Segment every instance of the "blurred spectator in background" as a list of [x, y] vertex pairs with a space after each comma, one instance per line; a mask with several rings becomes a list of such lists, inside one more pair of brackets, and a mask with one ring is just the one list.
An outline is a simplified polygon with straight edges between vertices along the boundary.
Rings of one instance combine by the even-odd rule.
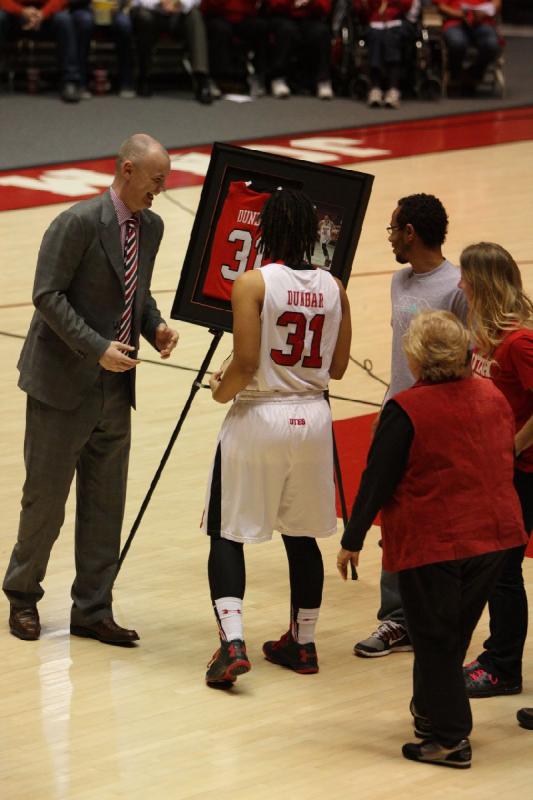
[[280, 99], [288, 97], [291, 92], [287, 81], [291, 70], [291, 60], [298, 49], [304, 52], [304, 59], [313, 78], [318, 98], [326, 100], [332, 99], [333, 93], [331, 82], [331, 36], [329, 20], [331, 9], [331, 0], [267, 0], [267, 8], [270, 13], [274, 40], [271, 69], [271, 91], [273, 96]]
[[132, 0], [131, 15], [138, 53], [139, 69], [139, 94], [146, 97], [151, 94], [150, 80], [152, 71], [154, 50], [161, 33], [165, 33], [178, 40], [185, 39], [193, 73], [195, 96], [201, 104], [210, 104], [213, 99], [210, 83], [207, 38], [204, 22], [199, 6], [200, 0]]
[[121, 2], [113, 11], [109, 3], [109, 10], [106, 16], [95, 18], [95, 14], [90, 0], [69, 0], [70, 12], [74, 22], [76, 32], [80, 62], [81, 82], [80, 94], [82, 99], [90, 99], [92, 95], [89, 86], [89, 63], [91, 40], [94, 34], [96, 24], [108, 26], [116, 46], [118, 73], [118, 93], [121, 98], [131, 98], [135, 96], [134, 85], [134, 69], [133, 32], [129, 14], [125, 9], [125, 2]]
[[258, 97], [267, 93], [265, 88], [269, 26], [267, 20], [259, 14], [259, 3], [255, 0], [203, 0], [201, 8], [207, 27], [211, 73], [217, 84], [234, 83], [242, 79], [243, 63], [235, 59], [236, 43], [245, 51], [243, 55], [246, 60], [249, 51], [253, 51], [253, 71], [247, 76], [251, 95]]
[[59, 67], [61, 76], [61, 98], [66, 102], [74, 103], [79, 101], [80, 97], [79, 89], [80, 75], [78, 53], [73, 22], [69, 12], [64, 8], [65, 0], [10, 0], [0, 0], [0, 50], [4, 45], [6, 40], [26, 33], [30, 35], [55, 40], [58, 48]]
[[[401, 96], [400, 85], [406, 28], [406, 20], [414, 0], [353, 0], [354, 10], [361, 24], [366, 26], [365, 36], [368, 49], [370, 76], [370, 88], [367, 100], [369, 107], [378, 107], [399, 108]], [[408, 21], [412, 24], [411, 17]]]
[[[467, 91], [475, 89], [482, 80], [487, 66], [497, 58], [500, 52], [500, 45], [496, 27], [496, 18], [501, 6], [501, 0], [493, 0], [489, 3], [484, 0], [437, 0], [436, 4], [443, 17], [443, 37], [447, 48], [450, 83]], [[476, 54], [474, 61], [465, 69], [464, 64], [469, 47], [475, 48]]]

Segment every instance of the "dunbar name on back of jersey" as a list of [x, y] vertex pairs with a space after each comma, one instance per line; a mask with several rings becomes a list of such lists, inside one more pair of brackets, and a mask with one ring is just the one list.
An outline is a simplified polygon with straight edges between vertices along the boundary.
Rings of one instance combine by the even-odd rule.
[[230, 300], [233, 284], [238, 276], [248, 270], [260, 267], [264, 262], [262, 255], [258, 250], [259, 241], [258, 232], [260, 214], [271, 193], [265, 192], [257, 192], [251, 189], [245, 181], [234, 181], [229, 184], [228, 190], [213, 239], [208, 268], [202, 291], [204, 295], [221, 300]]

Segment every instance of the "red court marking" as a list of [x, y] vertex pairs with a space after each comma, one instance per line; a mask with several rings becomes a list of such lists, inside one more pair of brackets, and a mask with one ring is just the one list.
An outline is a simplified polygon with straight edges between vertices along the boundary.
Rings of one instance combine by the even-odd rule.
[[[319, 133], [272, 137], [235, 142], [240, 145], [340, 167], [346, 164], [499, 144], [533, 139], [533, 107], [520, 108], [386, 124], [377, 126], [358, 127], [324, 131]], [[110, 183], [108, 177], [114, 172], [114, 159], [107, 158], [56, 165], [43, 165], [25, 169], [0, 171], [0, 211], [26, 208], [63, 202], [72, 202], [98, 194]], [[169, 150], [173, 160], [173, 169], [167, 183], [168, 188], [188, 187], [202, 184], [212, 145]]]

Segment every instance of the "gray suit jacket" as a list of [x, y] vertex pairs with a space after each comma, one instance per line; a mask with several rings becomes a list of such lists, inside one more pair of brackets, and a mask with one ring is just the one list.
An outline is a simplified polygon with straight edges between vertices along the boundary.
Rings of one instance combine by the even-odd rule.
[[[55, 408], [67, 410], [78, 407], [98, 377], [101, 369], [98, 361], [112, 340], [116, 339], [124, 304], [124, 265], [119, 228], [110, 192], [106, 191], [103, 195], [77, 204], [61, 214], [53, 221], [44, 236], [39, 253], [33, 292], [33, 302], [36, 307], [18, 364], [20, 373], [19, 386], [31, 396]], [[163, 320], [150, 293], [150, 283], [156, 256], [163, 233], [163, 222], [159, 216], [144, 209], [141, 213], [138, 271], [138, 278], [133, 313], [132, 343], [137, 349], [140, 333], [154, 346], [156, 328]], [[130, 371], [132, 405], [135, 405], [135, 368]]]

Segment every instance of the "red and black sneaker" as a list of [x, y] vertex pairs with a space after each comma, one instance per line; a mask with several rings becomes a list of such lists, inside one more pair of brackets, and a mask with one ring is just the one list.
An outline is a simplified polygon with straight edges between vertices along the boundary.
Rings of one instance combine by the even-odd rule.
[[278, 641], [268, 641], [263, 644], [263, 652], [267, 660], [279, 665], [287, 667], [301, 674], [313, 674], [319, 671], [316, 648], [314, 643], [299, 644], [293, 637], [291, 631], [287, 631]]
[[521, 683], [514, 683], [503, 680], [484, 669], [479, 662], [472, 662], [463, 668], [463, 672], [467, 694], [469, 698], [482, 698], [503, 695], [518, 694], [522, 692], [522, 687]]
[[251, 668], [251, 664], [247, 657], [246, 648], [244, 641], [237, 639], [229, 641], [221, 641], [220, 647], [215, 653], [207, 666], [206, 679], [208, 685], [231, 687], [239, 675], [249, 672]]

